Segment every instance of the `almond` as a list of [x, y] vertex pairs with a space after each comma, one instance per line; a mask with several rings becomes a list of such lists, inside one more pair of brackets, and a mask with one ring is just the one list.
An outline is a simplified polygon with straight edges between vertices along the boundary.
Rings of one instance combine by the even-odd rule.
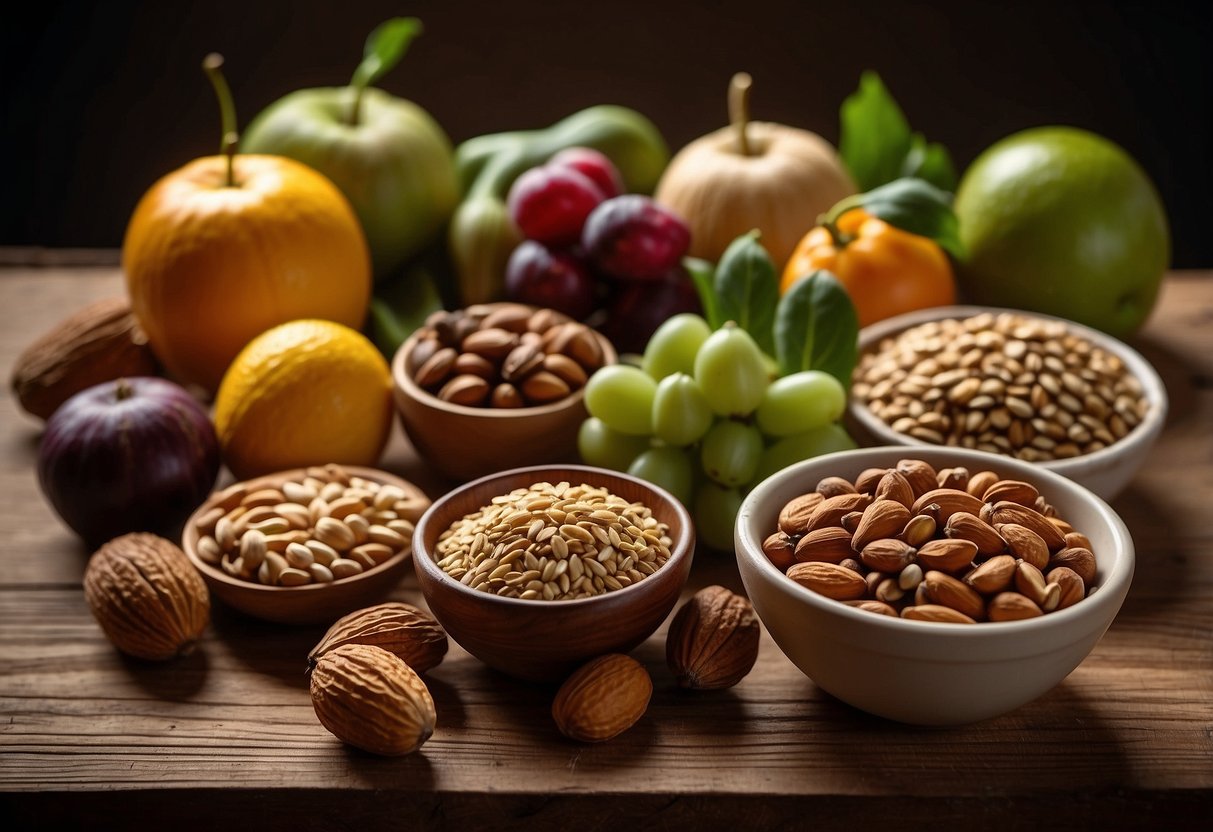
[[456, 350], [446, 347], [439, 350], [431, 355], [417, 370], [414, 379], [418, 385], [427, 389], [437, 387], [447, 379], [459, 354]]
[[1001, 501], [990, 505], [990, 517], [988, 521], [996, 527], [1001, 524], [1011, 523], [1026, 527], [1037, 534], [1043, 541], [1050, 552], [1056, 552], [1064, 547], [1064, 538], [1060, 531], [1041, 514], [1034, 509], [1009, 501]]
[[807, 531], [830, 526], [840, 526], [842, 517], [852, 511], [865, 510], [872, 500], [869, 495], [854, 493], [856, 494], [846, 494], [824, 499], [812, 512], [808, 519], [807, 526]]
[[492, 391], [490, 399], [491, 406], [495, 408], [516, 408], [525, 407], [526, 403], [522, 396], [514, 385], [504, 382], [495, 386]]
[[912, 459], [903, 459], [896, 464], [895, 469], [905, 477], [913, 490], [915, 497], [918, 497], [937, 487], [938, 474], [933, 467], [924, 461]]
[[1022, 561], [1017, 564], [1014, 576], [1015, 589], [1021, 594], [1027, 597], [1038, 605], [1044, 605], [1047, 590], [1047, 583], [1041, 570], [1026, 561]]
[[1064, 535], [1065, 548], [1084, 548], [1093, 551], [1094, 548], [1090, 540], [1086, 535], [1079, 532], [1071, 532]]
[[966, 569], [976, 556], [978, 546], [970, 541], [957, 539], [935, 539], [918, 548], [917, 555], [918, 562], [925, 568], [950, 573], [957, 573]]
[[470, 332], [462, 341], [461, 348], [463, 352], [475, 353], [493, 362], [498, 362], [505, 358], [519, 343], [519, 334], [498, 328], [483, 328]]
[[897, 574], [913, 562], [916, 552], [914, 548], [899, 540], [891, 538], [873, 540], [863, 548], [860, 557], [862, 564], [870, 569], [887, 574]]
[[524, 399], [533, 404], [544, 404], [559, 400], [569, 395], [570, 391], [569, 386], [559, 377], [545, 370], [541, 370], [532, 373], [522, 381], [520, 389]]
[[808, 530], [808, 524], [814, 510], [823, 502], [824, 498], [814, 491], [791, 500], [781, 509], [778, 520], [778, 528], [790, 535], [804, 535]]
[[844, 559], [854, 557], [855, 553], [852, 546], [852, 536], [842, 527], [830, 526], [814, 530], [803, 536], [795, 545], [794, 558], [797, 562], [825, 562], [837, 564]]
[[456, 358], [451, 371], [457, 375], [468, 374], [478, 376], [490, 382], [496, 378], [497, 370], [494, 364], [481, 356], [474, 353], [462, 353]]
[[904, 608], [901, 612], [901, 617], [905, 619], [946, 623], [972, 624], [976, 623], [974, 619], [960, 612], [949, 607], [935, 604], [916, 604]]
[[862, 599], [858, 600], [851, 600], [843, 602], [847, 605], [870, 612], [893, 617], [898, 617], [898, 613], [893, 607], [886, 603], [880, 601], [869, 599]]
[[989, 601], [988, 616], [990, 621], [1011, 621], [1037, 617], [1043, 614], [1040, 608], [1030, 599], [1016, 592], [1001, 592]]
[[977, 545], [977, 557], [989, 557], [1000, 554], [1005, 550], [1007, 545], [996, 529], [975, 515], [968, 512], [957, 512], [950, 517], [945, 526], [945, 535], [950, 538], [967, 540]]
[[815, 490], [825, 498], [836, 496], [843, 494], [851, 494], [858, 493], [852, 483], [844, 478], [840, 477], [828, 477], [821, 480], [817, 485]]
[[[933, 515], [939, 524], [944, 524], [954, 514], [958, 512], [966, 512], [978, 516], [983, 506], [982, 501], [964, 491], [946, 488], [934, 488], [917, 497], [911, 508], [912, 514], [928, 513]], [[938, 507], [927, 512], [929, 506]]]
[[775, 567], [782, 571], [786, 571], [796, 560], [794, 556], [796, 541], [784, 532], [778, 531], [764, 539], [762, 547], [764, 553]]
[[786, 573], [788, 577], [797, 583], [824, 596], [837, 600], [852, 600], [861, 598], [867, 591], [867, 585], [863, 577], [852, 571], [836, 564], [820, 562], [804, 562], [793, 565]]
[[911, 546], [917, 547], [927, 542], [933, 538], [937, 529], [937, 523], [932, 516], [924, 514], [912, 516], [902, 530], [899, 536], [901, 540]]
[[1058, 584], [1060, 588], [1060, 596], [1057, 609], [1061, 609], [1071, 606], [1085, 598], [1085, 586], [1081, 577], [1069, 567], [1057, 567], [1049, 570], [1046, 577], [1049, 584]]
[[982, 496], [983, 501], [989, 503], [996, 503], [1002, 501], [1009, 501], [1028, 507], [1033, 507], [1040, 496], [1037, 488], [1027, 482], [1012, 480], [1000, 480], [988, 488]]
[[873, 496], [877, 500], [890, 500], [898, 502], [908, 509], [914, 502], [914, 492], [909, 482], [903, 474], [895, 470], [889, 470], [878, 484]]
[[996, 526], [998, 532], [1006, 542], [1008, 550], [1016, 557], [1025, 561], [1042, 570], [1047, 566], [1049, 558], [1049, 550], [1043, 539], [1031, 529], [1015, 523], [1009, 523]]
[[949, 607], [975, 620], [983, 618], [985, 610], [985, 600], [973, 589], [959, 580], [939, 571], [932, 570], [926, 573], [923, 580], [927, 597], [934, 603]]
[[969, 482], [970, 476], [968, 469], [964, 467], [955, 467], [940, 470], [937, 475], [937, 485], [941, 488], [948, 488], [962, 490], [966, 490]]
[[560, 378], [572, 389], [579, 389], [586, 384], [588, 377], [586, 371], [574, 360], [562, 354], [557, 353], [544, 356], [542, 364], [545, 370]]
[[486, 380], [478, 376], [467, 374], [454, 377], [444, 384], [438, 394], [438, 398], [452, 404], [474, 407], [480, 406], [485, 400], [489, 393], [489, 385]]
[[519, 344], [508, 353], [502, 364], [502, 376], [506, 381], [515, 382], [524, 378], [544, 364], [545, 355], [536, 345]]
[[1016, 562], [1014, 558], [1008, 555], [1000, 555], [989, 559], [980, 565], [962, 580], [982, 595], [990, 595], [1007, 589], [1011, 584], [1016, 571]]
[[964, 490], [971, 495], [981, 499], [984, 495], [985, 491], [1001, 479], [994, 471], [985, 470], [977, 473], [970, 476], [969, 482]]
[[854, 484], [856, 492], [874, 495], [877, 486], [885, 474], [890, 469], [876, 468], [864, 469], [856, 479]]
[[757, 659], [760, 636], [760, 626], [755, 612], [747, 599], [720, 586], [710, 586], [699, 591], [682, 606], [671, 622], [666, 642], [666, 661], [680, 687], [700, 690], [728, 688], [736, 684], [750, 672]]
[[878, 498], [864, 510], [853, 537], [852, 546], [857, 550], [861, 550], [870, 542], [885, 538], [892, 538], [902, 530], [911, 517], [909, 510], [899, 501]]
[[1095, 581], [1097, 568], [1095, 557], [1089, 549], [1078, 547], [1073, 548], [1065, 548], [1053, 554], [1049, 562], [1049, 568], [1066, 567], [1075, 572], [1083, 582], [1085, 587], [1091, 587]]
[[607, 654], [591, 661], [574, 672], [561, 686], [552, 705], [552, 716], [562, 734], [571, 739], [586, 742], [601, 742], [619, 735], [636, 723], [646, 713], [653, 687], [649, 674], [639, 662], [623, 654]]
[[487, 314], [480, 324], [482, 328], [496, 328], [519, 334], [525, 332], [532, 315], [532, 308], [521, 304], [500, 304]]
[[858, 511], [853, 511], [846, 514], [841, 518], [840, 523], [841, 527], [853, 535], [857, 529], [864, 516], [864, 512]]

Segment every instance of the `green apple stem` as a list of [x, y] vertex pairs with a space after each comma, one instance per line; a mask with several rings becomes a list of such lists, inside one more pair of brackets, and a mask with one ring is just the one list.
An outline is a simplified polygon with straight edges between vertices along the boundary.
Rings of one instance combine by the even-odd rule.
[[353, 93], [350, 108], [347, 115], [346, 122], [349, 126], [354, 127], [359, 125], [361, 112], [361, 104], [366, 85], [352, 85], [351, 89]]
[[747, 134], [747, 124], [749, 120], [749, 96], [753, 78], [747, 73], [738, 71], [731, 79], [728, 98], [728, 108], [730, 124], [737, 132], [739, 153], [744, 156], [752, 156]]
[[217, 53], [210, 53], [204, 58], [203, 68], [212, 84], [220, 107], [222, 128], [221, 153], [227, 157], [226, 187], [236, 187], [234, 172], [234, 158], [239, 139], [234, 102], [230, 89], [221, 70], [224, 62], [223, 57]]

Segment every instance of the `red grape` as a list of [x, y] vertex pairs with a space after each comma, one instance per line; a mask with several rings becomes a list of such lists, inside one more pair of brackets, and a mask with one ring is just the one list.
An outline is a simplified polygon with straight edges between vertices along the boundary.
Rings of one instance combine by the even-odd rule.
[[570, 167], [545, 166], [530, 169], [517, 178], [509, 192], [507, 203], [510, 216], [525, 237], [553, 246], [569, 245], [578, 242], [587, 216], [604, 200], [603, 194], [590, 178]]
[[563, 150], [552, 157], [548, 164], [552, 166], [567, 167], [577, 170], [592, 180], [607, 199], [624, 194], [625, 190], [621, 175], [608, 157], [596, 150], [589, 148], [576, 147]]

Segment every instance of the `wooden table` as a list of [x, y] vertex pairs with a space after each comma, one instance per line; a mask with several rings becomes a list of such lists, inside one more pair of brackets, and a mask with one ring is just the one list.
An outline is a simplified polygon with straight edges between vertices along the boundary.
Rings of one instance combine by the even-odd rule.
[[[1139, 548], [1137, 577], [1120, 615], [1089, 658], [1053, 691], [1010, 715], [968, 727], [942, 730], [907, 727], [858, 712], [826, 695], [796, 669], [765, 635], [755, 670], [733, 690], [703, 694], [679, 691], [664, 665], [664, 628], [635, 652], [655, 680], [651, 709], [638, 725], [609, 744], [579, 746], [560, 737], [549, 716], [552, 689], [521, 684], [487, 669], [456, 646], [428, 677], [438, 710], [438, 731], [419, 753], [403, 759], [380, 759], [344, 747], [314, 719], [303, 672], [306, 654], [323, 630], [266, 625], [220, 607], [198, 653], [164, 666], [126, 659], [111, 647], [91, 618], [79, 585], [88, 553], [54, 517], [37, 489], [34, 468], [40, 424], [20, 413], [7, 391], [0, 406], [0, 810], [7, 829], [41, 827], [215, 829], [414, 827], [618, 828], [622, 823], [661, 827], [870, 828], [879, 821], [919, 826], [1161, 828], [1200, 828], [1213, 818], [1213, 331], [1213, 274], [1184, 273], [1167, 279], [1159, 309], [1135, 344], [1160, 370], [1172, 399], [1168, 427], [1146, 466], [1116, 503]], [[20, 348], [75, 307], [121, 290], [115, 268], [0, 268], [0, 363], [7, 372]], [[690, 588], [718, 582], [740, 590], [736, 568], [728, 554], [700, 552]], [[432, 491], [440, 487], [396, 435], [384, 465]], [[394, 596], [421, 603], [411, 579]]]

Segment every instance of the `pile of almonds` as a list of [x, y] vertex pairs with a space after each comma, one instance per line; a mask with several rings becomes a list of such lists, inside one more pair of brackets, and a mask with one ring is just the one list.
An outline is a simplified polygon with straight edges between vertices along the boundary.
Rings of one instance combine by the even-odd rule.
[[230, 576], [267, 585], [295, 586], [336, 581], [371, 570], [411, 546], [414, 525], [429, 504], [425, 497], [407, 494], [402, 488], [351, 475], [339, 465], [309, 467], [303, 477], [272, 487], [251, 489], [247, 484], [236, 484], [213, 498], [213, 507], [194, 521], [199, 536], [195, 549], [200, 559], [221, 569]]
[[1089, 539], [1064, 521], [1032, 484], [1002, 478], [991, 470], [971, 474], [962, 466], [938, 471], [922, 460], [904, 459], [891, 469], [868, 468], [853, 482], [836, 476], [823, 479], [814, 491], [791, 500], [779, 513], [778, 530], [763, 543], [764, 554], [793, 581], [828, 597], [871, 612], [910, 619], [960, 623], [1031, 618], [1071, 606], [1095, 590], [1096, 562]]
[[584, 386], [590, 373], [602, 366], [606, 358], [599, 337], [593, 330], [552, 309], [537, 309], [518, 304], [475, 305], [455, 312], [439, 311], [429, 316], [406, 360], [406, 368], [417, 384], [446, 402], [472, 407], [515, 408], [548, 404], [560, 400]]
[[883, 340], [876, 350], [862, 356], [854, 374], [853, 394], [894, 431], [931, 444], [966, 447], [1036, 461], [1070, 458], [1099, 451], [1127, 435], [1143, 419], [1150, 408], [1139, 382], [1119, 359], [1070, 330], [1064, 323], [1011, 313], [984, 313], [965, 319], [928, 322]]

